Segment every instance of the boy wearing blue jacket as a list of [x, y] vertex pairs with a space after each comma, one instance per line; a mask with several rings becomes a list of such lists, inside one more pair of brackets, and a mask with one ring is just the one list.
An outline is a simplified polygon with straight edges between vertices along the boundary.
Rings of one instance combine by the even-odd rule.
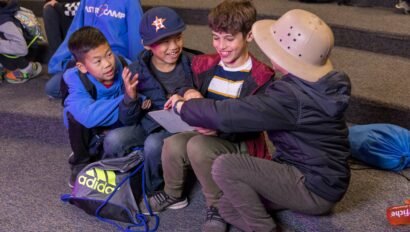
[[[99, 153], [91, 151], [90, 148], [98, 146], [93, 144], [101, 142], [100, 138], [104, 138], [104, 156], [110, 156], [114, 153], [119, 156], [125, 155], [128, 149], [134, 146], [142, 145], [145, 137], [140, 127], [125, 127], [117, 128], [122, 125], [118, 122], [118, 107], [123, 98], [123, 80], [121, 74], [126, 79], [130, 79], [130, 74], [123, 71], [123, 67], [117, 56], [115, 56], [102, 32], [95, 28], [91, 27], [84, 27], [73, 33], [68, 42], [68, 46], [76, 61], [76, 67], [67, 70], [64, 74], [64, 80], [67, 85], [69, 94], [64, 101], [64, 120], [68, 128], [70, 142], [73, 152], [69, 159], [69, 163], [71, 164], [72, 172], [70, 179], [70, 186], [73, 186], [78, 172], [88, 164], [99, 158]], [[83, 83], [82, 78], [87, 78], [95, 87], [96, 97], [92, 95]]]
[[71, 54], [68, 49], [68, 39], [73, 32], [84, 26], [90, 26], [100, 29], [108, 41], [114, 53], [122, 56], [132, 61], [135, 61], [139, 53], [143, 48], [140, 42], [139, 25], [140, 20], [143, 13], [139, 0], [82, 0], [68, 31], [65, 39], [50, 60], [48, 66], [48, 72], [53, 76], [47, 83], [45, 89], [46, 94], [51, 97], [56, 98], [62, 97], [60, 93], [60, 83], [67, 64], [72, 58]]

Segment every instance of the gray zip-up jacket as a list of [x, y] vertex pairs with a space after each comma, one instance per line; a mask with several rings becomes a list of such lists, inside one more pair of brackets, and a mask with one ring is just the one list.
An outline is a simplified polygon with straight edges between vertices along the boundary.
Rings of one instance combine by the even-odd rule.
[[235, 99], [220, 101], [215, 101], [208, 99], [194, 99], [185, 103], [181, 110], [181, 118], [191, 125], [220, 130], [229, 133], [236, 132], [267, 131], [270, 139], [276, 147], [276, 152], [273, 156], [273, 161], [295, 166], [304, 174], [306, 187], [311, 191], [329, 201], [336, 202], [340, 200], [346, 192], [350, 179], [350, 170], [346, 159], [350, 156], [350, 149], [348, 139], [348, 130], [345, 122], [344, 113], [348, 105], [351, 91], [350, 80], [346, 74], [332, 71], [316, 82], [308, 82], [292, 75], [288, 75], [270, 85], [264, 94]]

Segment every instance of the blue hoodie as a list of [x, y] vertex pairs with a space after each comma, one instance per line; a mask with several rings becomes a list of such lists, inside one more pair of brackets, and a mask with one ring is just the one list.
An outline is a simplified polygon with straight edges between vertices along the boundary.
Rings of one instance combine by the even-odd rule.
[[122, 56], [134, 62], [143, 48], [139, 32], [139, 24], [143, 13], [141, 7], [140, 0], [81, 0], [81, 3], [64, 40], [50, 60], [48, 66], [48, 71], [51, 75], [65, 70], [66, 63], [71, 59], [71, 54], [68, 49], [68, 41], [71, 34], [83, 26], [92, 26], [98, 28], [104, 35], [107, 39], [114, 53]]
[[87, 72], [87, 77], [96, 88], [96, 94], [97, 92], [96, 100], [94, 100], [85, 87], [79, 77], [79, 72], [77, 67], [68, 69], [64, 74], [63, 78], [67, 85], [69, 92], [69, 94], [64, 102], [64, 123], [68, 128], [66, 113], [70, 112], [78, 122], [88, 128], [104, 126], [110, 126], [118, 121], [119, 110], [119, 105], [123, 98], [123, 81], [121, 76], [122, 72], [122, 65], [118, 58], [116, 58], [116, 71], [113, 85], [108, 88], [106, 87], [95, 78], [88, 73]]

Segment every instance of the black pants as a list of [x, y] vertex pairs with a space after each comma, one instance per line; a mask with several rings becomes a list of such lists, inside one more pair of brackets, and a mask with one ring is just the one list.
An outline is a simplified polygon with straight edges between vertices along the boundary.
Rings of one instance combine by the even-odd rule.
[[29, 60], [25, 57], [20, 57], [15, 59], [13, 58], [8, 58], [1, 54], [0, 55], [0, 64], [5, 68], [12, 71], [16, 69], [21, 69], [26, 68], [29, 64]]
[[99, 159], [98, 154], [90, 154], [90, 147], [91, 141], [96, 135], [98, 136], [98, 128], [87, 128], [80, 123], [68, 112], [67, 114], [68, 122], [68, 129], [69, 137], [71, 148], [74, 154], [69, 160], [71, 166], [72, 172], [76, 174], [82, 170], [86, 165]]
[[43, 9], [43, 14], [45, 30], [49, 45], [49, 58], [53, 55], [66, 36], [68, 30], [73, 19], [73, 16], [66, 16], [64, 13], [64, 5], [61, 3], [55, 3], [54, 7], [50, 5], [44, 8]]

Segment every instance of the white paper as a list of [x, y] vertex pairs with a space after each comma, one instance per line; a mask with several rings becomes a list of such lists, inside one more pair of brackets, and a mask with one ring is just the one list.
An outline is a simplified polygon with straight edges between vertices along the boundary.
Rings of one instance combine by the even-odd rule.
[[195, 129], [194, 128], [190, 126], [185, 122], [181, 119], [179, 115], [175, 114], [172, 109], [170, 110], [161, 110], [148, 112], [149, 116], [150, 116], [170, 133], [175, 133], [188, 131], [192, 131]]

